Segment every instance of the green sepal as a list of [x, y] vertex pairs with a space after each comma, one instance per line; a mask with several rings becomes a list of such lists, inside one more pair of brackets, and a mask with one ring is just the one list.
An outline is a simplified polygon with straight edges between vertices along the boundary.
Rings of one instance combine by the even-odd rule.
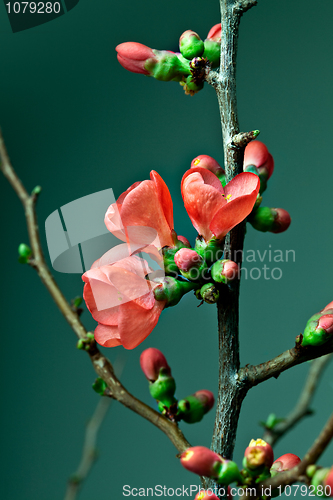
[[167, 300], [166, 307], [170, 307], [176, 305], [181, 299], [183, 295], [193, 290], [196, 286], [196, 284], [190, 281], [184, 281], [178, 280], [169, 276], [153, 280], [160, 283], [160, 285], [154, 289], [154, 295], [156, 300], [161, 301]]
[[228, 261], [228, 259], [222, 259], [214, 263], [211, 269], [211, 276], [214, 281], [218, 283], [228, 284], [228, 279], [222, 274], [223, 272], [224, 263]]
[[220, 484], [224, 485], [228, 485], [234, 482], [239, 483], [241, 483], [243, 479], [236, 463], [230, 460], [224, 460], [222, 464], [218, 473], [217, 482]]
[[318, 320], [314, 320], [311, 318], [307, 323], [303, 335], [302, 344], [300, 345], [304, 346], [318, 346], [322, 345], [328, 341], [332, 336], [328, 333], [322, 328], [316, 329], [318, 324]]
[[107, 388], [107, 384], [105, 382], [102, 378], [98, 377], [92, 385], [93, 390], [100, 395], [103, 396]]
[[198, 84], [193, 81], [193, 79], [192, 75], [191, 75], [187, 77], [185, 81], [184, 89], [191, 92], [196, 93], [203, 89], [204, 85], [204, 82]]
[[208, 266], [214, 262], [222, 257], [223, 253], [223, 248], [224, 240], [221, 240], [214, 237], [207, 242], [204, 239], [200, 234], [196, 239], [195, 246], [195, 250], [206, 262]]
[[266, 468], [265, 464], [263, 464], [258, 467], [254, 469], [250, 469], [247, 465], [247, 460], [245, 456], [244, 456], [243, 460], [242, 465], [247, 474], [251, 477], [254, 478], [258, 477], [265, 472]]
[[168, 404], [166, 404], [160, 401], [158, 401], [158, 409], [162, 414], [166, 414], [167, 412], [166, 407], [167, 409], [169, 408], [177, 403], [177, 399], [173, 397], [169, 400]]
[[158, 80], [163, 81], [182, 81], [184, 76], [187, 76], [191, 74], [189, 65], [189, 61], [182, 56], [181, 55], [177, 56], [177, 55], [167, 51], [160, 51], [154, 50], [155, 55], [158, 59], [157, 63], [155, 58], [148, 59], [145, 65], [145, 69], [151, 73], [150, 77], [151, 76]]
[[268, 207], [260, 207], [247, 219], [255, 229], [262, 232], [273, 231], [275, 227], [275, 221], [276, 211]]
[[219, 291], [213, 283], [208, 283], [204, 285], [203, 285], [200, 290], [200, 295], [202, 299], [203, 300], [207, 303], [209, 304], [213, 304], [217, 302], [219, 298]]
[[205, 413], [205, 408], [201, 401], [200, 401], [195, 397], [191, 395], [183, 399], [178, 402], [179, 415], [181, 419], [188, 423], [195, 423], [201, 421]]
[[174, 378], [166, 372], [165, 368], [161, 368], [157, 380], [149, 383], [149, 390], [152, 397], [158, 401], [160, 401], [165, 406], [170, 407], [174, 402], [174, 395], [176, 388], [176, 386]]
[[183, 56], [184, 57], [189, 60], [191, 60], [195, 57], [200, 57], [203, 53], [205, 48], [204, 43], [199, 37], [199, 40], [196, 36], [192, 35], [193, 36], [187, 36], [182, 39], [180, 43], [180, 51]]
[[179, 249], [184, 248], [188, 248], [188, 245], [185, 244], [179, 240], [177, 240], [174, 247], [164, 247], [162, 250], [163, 257], [164, 271], [166, 275], [170, 275], [173, 277], [177, 277], [178, 273], [179, 275], [179, 270], [177, 266], [174, 261], [174, 258], [175, 254]]
[[208, 59], [212, 67], [213, 68], [218, 67], [220, 64], [220, 60], [221, 44], [220, 42], [216, 42], [212, 40], [206, 39], [204, 42], [204, 48], [203, 57]]

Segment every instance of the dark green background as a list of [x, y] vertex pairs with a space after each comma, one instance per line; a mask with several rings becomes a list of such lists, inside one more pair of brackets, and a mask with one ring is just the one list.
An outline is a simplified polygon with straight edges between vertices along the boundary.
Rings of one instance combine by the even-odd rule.
[[[148, 178], [150, 169], [156, 169], [167, 182], [174, 200], [176, 230], [194, 241], [195, 234], [183, 206], [179, 188], [181, 177], [197, 154], [208, 154], [222, 162], [221, 136], [216, 95], [210, 86], [194, 97], [185, 96], [178, 83], [165, 83], [126, 72], [117, 62], [114, 47], [124, 41], [138, 41], [154, 48], [176, 50], [180, 33], [191, 28], [205, 37], [210, 27], [219, 21], [218, 1], [108, 2], [81, 0], [75, 9], [60, 18], [36, 28], [12, 34], [4, 6], [0, 6], [1, 88], [1, 125], [12, 162], [29, 190], [39, 183], [44, 189], [37, 206], [45, 250], [44, 221], [51, 212], [74, 199], [111, 187], [118, 197], [131, 183]], [[280, 235], [257, 233], [249, 226], [245, 249], [295, 249], [297, 261], [282, 264], [282, 280], [244, 280], [241, 293], [241, 363], [260, 363], [293, 346], [295, 336], [302, 331], [308, 318], [332, 300], [332, 118], [333, 104], [332, 31], [333, 3], [329, 0], [318, 3], [308, 0], [259, 0], [259, 5], [248, 12], [241, 21], [238, 64], [238, 104], [241, 130], [261, 129], [261, 138], [274, 156], [276, 168], [264, 198], [264, 205], [285, 207], [294, 219], [288, 232]], [[8, 500], [57, 500], [63, 497], [68, 476], [76, 469], [81, 454], [84, 426], [99, 398], [90, 388], [95, 376], [86, 355], [75, 348], [76, 339], [31, 268], [17, 264], [17, 246], [28, 239], [22, 209], [6, 180], [1, 180], [2, 289], [1, 366], [2, 396], [2, 463], [1, 498]], [[160, 431], [115, 402], [97, 439], [100, 457], [82, 491], [81, 500], [121, 499], [124, 483], [136, 487], [198, 485], [197, 477], [183, 470], [175, 457], [176, 451]], [[110, 349], [106, 353], [114, 362], [119, 352], [126, 360], [121, 382], [137, 396], [152, 405], [138, 359], [143, 349], [153, 346], [164, 351], [178, 383], [177, 396], [185, 396], [203, 388], [217, 391], [217, 343], [215, 307], [206, 305], [198, 309], [195, 297], [187, 296], [178, 307], [164, 311], [154, 332], [136, 350]], [[252, 390], [243, 406], [234, 457], [239, 461], [250, 439], [262, 436], [257, 423], [273, 411], [282, 417], [292, 408], [310, 365], [304, 364]], [[330, 366], [313, 403], [316, 415], [306, 419], [276, 446], [276, 457], [288, 451], [302, 456], [332, 411], [333, 371]], [[213, 412], [197, 425], [180, 425], [191, 444], [210, 445], [214, 417]], [[81, 276], [54, 273], [68, 299], [82, 293]], [[320, 461], [324, 466], [333, 465], [332, 444]], [[95, 324], [86, 310], [82, 319], [90, 330]], [[266, 259], [266, 266], [276, 267]]]

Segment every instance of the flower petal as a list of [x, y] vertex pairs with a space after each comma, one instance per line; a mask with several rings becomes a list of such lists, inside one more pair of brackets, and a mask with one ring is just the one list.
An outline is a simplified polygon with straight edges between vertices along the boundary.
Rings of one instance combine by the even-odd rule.
[[141, 307], [133, 301], [120, 306], [119, 325], [119, 332], [122, 345], [127, 349], [132, 349], [144, 341], [147, 336], [152, 332], [158, 321], [160, 315], [165, 305], [165, 301], [156, 301], [154, 306], [152, 309], [148, 310]]
[[167, 222], [171, 230], [174, 228], [173, 213], [173, 205], [171, 196], [168, 188], [166, 184], [162, 178], [157, 172], [153, 170], [150, 174], [150, 179], [154, 182], [156, 189], [159, 201], [163, 210], [164, 215]]
[[86, 283], [84, 287], [83, 297], [90, 312], [95, 320], [106, 325], [110, 325], [114, 326], [118, 324], [119, 304], [118, 295], [117, 291], [113, 285], [109, 283], [109, 282], [103, 272], [99, 275], [105, 279], [100, 279], [88, 278], [87, 273], [84, 274], [83, 279]]
[[242, 172], [234, 177], [225, 187], [224, 190], [226, 196], [231, 195], [230, 201], [233, 201], [235, 198], [246, 195], [249, 195], [255, 192], [258, 194], [260, 187], [260, 181], [259, 177], [255, 174], [248, 172]]
[[182, 180], [181, 187], [185, 208], [196, 230], [204, 237], [206, 241], [212, 237], [212, 233], [209, 227], [212, 220], [216, 212], [227, 203], [226, 199], [222, 196], [224, 193], [223, 187], [217, 177], [207, 169], [196, 167], [186, 172]]
[[155, 301], [153, 293], [152, 294], [153, 284], [149, 281], [125, 269], [114, 266], [110, 266], [105, 268], [104, 269], [106, 274], [117, 290], [119, 297], [119, 303], [122, 304], [126, 302], [135, 300], [142, 308], [149, 309], [153, 308]]
[[232, 200], [219, 210], [214, 217], [210, 226], [210, 228], [213, 233], [218, 239], [222, 239], [230, 230], [246, 218], [251, 212], [255, 202], [257, 195], [255, 191], [254, 194], [244, 196], [236, 198], [233, 202]]
[[121, 343], [118, 327], [114, 326], [107, 326], [99, 324], [96, 328], [94, 334], [96, 342], [101, 345], [105, 347], [114, 347], [119, 345], [123, 345]]

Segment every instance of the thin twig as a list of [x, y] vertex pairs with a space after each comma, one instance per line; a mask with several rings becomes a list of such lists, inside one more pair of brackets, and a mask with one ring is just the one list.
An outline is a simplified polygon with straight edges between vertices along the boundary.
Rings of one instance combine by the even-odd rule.
[[[10, 183], [20, 199], [24, 208], [29, 235], [29, 239], [33, 254], [33, 266], [38, 273], [43, 283], [52, 297], [60, 311], [63, 315], [79, 339], [86, 339], [88, 332], [82, 324], [77, 314], [71, 307], [60, 290], [49, 270], [44, 258], [41, 247], [37, 218], [35, 210], [35, 196], [30, 196], [27, 192], [11, 164], [9, 158], [1, 132], [0, 133], [0, 166], [1, 170]], [[110, 391], [111, 396], [122, 404], [143, 417], [164, 432], [180, 453], [186, 450], [190, 445], [176, 424], [172, 422], [165, 417], [136, 398], [125, 389], [116, 376], [112, 365], [108, 359], [99, 351], [95, 342], [91, 342], [87, 351], [96, 373], [105, 381]]]
[[[86, 429], [82, 455], [79, 465], [75, 473], [70, 477], [64, 500], [75, 500], [82, 486], [98, 456], [96, 445], [98, 432], [106, 416], [107, 412], [111, 405], [112, 399], [105, 397], [100, 397], [95, 410], [91, 418], [87, 424]], [[117, 358], [114, 364], [115, 371], [117, 371], [118, 377], [121, 377], [124, 366], [124, 358], [117, 357]]]
[[322, 374], [329, 361], [331, 360], [333, 355], [331, 353], [316, 359], [312, 361], [307, 378], [299, 398], [294, 408], [283, 421], [278, 424], [272, 429], [267, 429], [263, 437], [264, 440], [273, 446], [277, 441], [301, 420], [306, 416], [310, 415], [313, 413], [310, 407], [311, 403]]

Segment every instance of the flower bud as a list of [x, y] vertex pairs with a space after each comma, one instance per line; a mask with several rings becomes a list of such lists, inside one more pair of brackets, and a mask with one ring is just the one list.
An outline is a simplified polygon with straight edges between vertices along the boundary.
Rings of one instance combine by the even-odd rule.
[[157, 278], [153, 281], [160, 283], [154, 290], [154, 295], [156, 300], [161, 301], [167, 301], [165, 307], [175, 306], [180, 300], [182, 296], [195, 288], [195, 286], [192, 282], [184, 281], [180, 281], [174, 278], [168, 276], [163, 278]]
[[156, 62], [158, 61], [152, 49], [140, 43], [134, 42], [126, 42], [119, 44], [116, 48], [117, 54], [117, 58], [120, 64], [127, 70], [135, 73], [139, 73], [151, 76], [150, 71], [145, 67], [149, 60]]
[[171, 51], [161, 51], [150, 48], [142, 44], [134, 42], [125, 42], [116, 47], [118, 61], [123, 67], [129, 71], [143, 74], [154, 77], [155, 79], [163, 81], [181, 81], [191, 74], [188, 62], [181, 54], [177, 54]]
[[211, 269], [211, 275], [214, 281], [217, 282], [226, 284], [239, 277], [239, 267], [236, 263], [232, 261], [227, 259], [223, 259], [218, 261], [214, 263]]
[[179, 235], [177, 237], [179, 242], [185, 247], [190, 248], [191, 248], [191, 245], [187, 238], [183, 236]]
[[274, 459], [272, 447], [262, 439], [253, 440], [253, 438], [245, 451], [244, 458], [245, 467], [252, 471], [255, 471], [261, 468], [267, 468], [269, 469], [272, 465]]
[[288, 229], [291, 222], [291, 219], [289, 214], [286, 210], [279, 208], [259, 207], [254, 213], [249, 216], [248, 220], [254, 228], [260, 231], [265, 232], [280, 233]]
[[208, 283], [204, 285], [203, 285], [199, 292], [201, 294], [198, 298], [202, 297], [200, 298], [209, 304], [213, 304], [217, 302], [219, 298], [219, 291], [213, 283]]
[[186, 30], [181, 36], [179, 40], [179, 45], [181, 54], [187, 59], [191, 60], [195, 57], [199, 57], [203, 54], [204, 50], [204, 42], [201, 40], [199, 35], [195, 32], [191, 30]]
[[221, 42], [221, 31], [222, 31], [221, 27], [221, 23], [218, 23], [211, 28], [207, 36], [207, 39], [217, 42]]
[[[201, 490], [196, 496], [194, 500], [219, 500], [219, 499], [211, 490], [205, 491], [206, 490]], [[227, 491], [227, 496], [228, 500], [230, 500], [232, 499], [231, 490], [230, 486], [228, 486]], [[221, 488], [219, 488], [219, 490], [220, 492]]]
[[254, 165], [258, 170], [259, 176], [263, 176], [268, 180], [271, 176], [273, 172], [274, 168], [274, 160], [272, 156], [269, 152], [267, 148], [262, 142], [256, 140], [250, 142], [246, 147], [244, 153], [244, 171], [249, 171], [249, 166]]
[[327, 491], [330, 487], [330, 490], [325, 492], [328, 493], [329, 493], [329, 497], [333, 497], [333, 467], [332, 467], [329, 472], [324, 481], [324, 487], [327, 487]]
[[302, 346], [318, 346], [323, 344], [327, 342], [332, 337], [333, 331], [333, 309], [326, 309], [331, 306], [331, 302], [325, 309], [318, 313], [312, 316], [308, 321], [304, 330], [302, 342]]
[[149, 348], [142, 352], [140, 359], [140, 365], [143, 372], [148, 380], [152, 382], [156, 381], [159, 376], [161, 369], [163, 373], [170, 376], [171, 374], [171, 370], [169, 366], [165, 357], [162, 352], [155, 348]]
[[201, 421], [204, 415], [213, 407], [214, 403], [214, 396], [211, 391], [205, 390], [201, 390], [186, 398], [178, 402], [178, 407], [180, 411], [180, 415], [181, 419], [188, 423], [195, 423]]
[[199, 475], [217, 479], [222, 466], [222, 457], [209, 449], [205, 447], [201, 446], [197, 446], [186, 449], [186, 451], [182, 453], [180, 458], [182, 464], [184, 468], [194, 473]]
[[[203, 89], [204, 83], [204, 82], [195, 81], [192, 75], [191, 75], [186, 78], [182, 79], [184, 80], [180, 82], [180, 84], [183, 88], [185, 92], [185, 95], [189, 95], [192, 96], [196, 94], [198, 92]], [[195, 57], [191, 62], [191, 63], [196, 60]]]
[[301, 460], [299, 457], [293, 454], [289, 453], [288, 453], [284, 455], [275, 460], [270, 470], [271, 474], [272, 477], [279, 473], [290, 470], [291, 469], [297, 465], [298, 465]]
[[201, 167], [211, 171], [212, 172], [218, 177], [224, 187], [226, 185], [226, 181], [225, 172], [224, 170], [218, 163], [215, 159], [207, 155], [200, 155], [198, 156], [192, 160], [191, 164], [191, 168]]
[[186, 238], [182, 236], [178, 236], [173, 230], [172, 235], [174, 243], [174, 247], [165, 247], [162, 249], [164, 270], [166, 275], [170, 275], [176, 278], [179, 273], [179, 270], [174, 260], [175, 255], [178, 250], [182, 248], [190, 248], [191, 246], [189, 242]]
[[18, 248], [18, 253], [19, 255], [18, 259], [19, 263], [23, 264], [27, 264], [32, 256], [32, 252], [31, 248], [27, 245], [23, 243], [21, 243]]
[[177, 266], [181, 272], [183, 276], [190, 280], [194, 280], [195, 281], [201, 278], [202, 274], [207, 267], [204, 262], [201, 256], [194, 250], [186, 248], [182, 248], [176, 252], [174, 259]]

